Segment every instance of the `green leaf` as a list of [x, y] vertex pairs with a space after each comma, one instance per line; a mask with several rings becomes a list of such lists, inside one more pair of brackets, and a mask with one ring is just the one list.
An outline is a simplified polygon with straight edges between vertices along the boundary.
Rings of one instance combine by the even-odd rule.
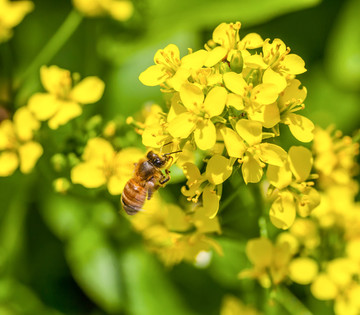
[[307, 82], [303, 84], [309, 87], [309, 91], [307, 99], [305, 100], [306, 106], [304, 113], [304, 115], [311, 119], [315, 124], [325, 128], [331, 124], [335, 124], [336, 127], [347, 133], [351, 132], [358, 127], [358, 118], [360, 115], [359, 98], [358, 93], [347, 92], [342, 90], [329, 79], [321, 65], [316, 65], [311, 70]]
[[123, 296], [122, 279], [116, 254], [113, 248], [111, 247], [102, 232], [90, 225], [75, 236], [69, 243], [66, 250], [66, 254], [69, 265], [73, 275], [76, 280], [88, 296], [109, 313], [115, 313], [120, 311], [123, 307]]
[[356, 0], [351, 0], [346, 2], [337, 20], [333, 25], [333, 29], [327, 49], [326, 62], [327, 67], [335, 83], [346, 90], [356, 91], [360, 91], [360, 22], [359, 18], [360, 6], [360, 1]]
[[149, 254], [141, 248], [132, 248], [124, 253], [121, 258], [121, 263], [126, 287], [127, 299], [128, 313], [135, 315], [148, 315], [169, 314], [173, 315], [192, 314], [178, 294], [171, 282], [167, 278], [166, 274], [160, 264]]
[[222, 248], [224, 253], [224, 256], [214, 255], [209, 269], [210, 274], [220, 283], [224, 284], [228, 287], [235, 287], [239, 286], [240, 281], [238, 277], [239, 272], [246, 267], [250, 267], [245, 253], [245, 243], [239, 240], [235, 240], [224, 238], [218, 238], [217, 241]]

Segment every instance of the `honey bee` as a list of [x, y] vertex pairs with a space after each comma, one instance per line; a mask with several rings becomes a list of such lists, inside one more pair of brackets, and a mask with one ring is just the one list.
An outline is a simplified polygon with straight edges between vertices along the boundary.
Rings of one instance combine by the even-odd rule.
[[165, 167], [169, 160], [174, 158], [171, 155], [182, 151], [177, 151], [160, 155], [157, 154], [152, 151], [149, 151], [145, 159], [139, 161], [139, 163], [135, 164], [134, 177], [127, 182], [122, 193], [121, 198], [122, 205], [125, 211], [129, 215], [133, 215], [142, 210], [142, 208], [146, 200], [150, 200], [154, 192], [170, 180], [170, 172], [168, 168], [165, 169], [165, 174], [162, 173], [161, 169]]

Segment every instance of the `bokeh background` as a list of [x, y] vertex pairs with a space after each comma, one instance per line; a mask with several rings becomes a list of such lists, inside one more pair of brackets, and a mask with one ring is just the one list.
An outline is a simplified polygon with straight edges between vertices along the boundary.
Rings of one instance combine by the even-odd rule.
[[[8, 178], [0, 178], [0, 315], [31, 314], [219, 314], [223, 296], [230, 293], [261, 309], [268, 296], [255, 282], [237, 280], [237, 274], [248, 263], [243, 250], [247, 239], [258, 234], [245, 222], [251, 215], [239, 214], [233, 221], [231, 209], [222, 218], [223, 235], [218, 240], [226, 254], [222, 257], [214, 254], [209, 267], [203, 270], [187, 263], [182, 263], [172, 268], [165, 268], [157, 258], [145, 250], [141, 237], [132, 230], [130, 225], [118, 212], [115, 199], [65, 196], [54, 193], [47, 176], [51, 177], [51, 173], [36, 171], [27, 177], [18, 173]], [[95, 105], [88, 105], [85, 117], [99, 113], [105, 121], [118, 117], [123, 119], [140, 111], [147, 102], [163, 103], [160, 89], [143, 86], [138, 79], [138, 74], [153, 63], [153, 54], [170, 43], [178, 44], [183, 56], [189, 48], [200, 49], [211, 36], [212, 31], [219, 23], [242, 21], [241, 35], [256, 31], [264, 38], [280, 38], [297, 54], [305, 60], [307, 72], [299, 77], [308, 90], [305, 113], [315, 123], [323, 127], [333, 124], [346, 134], [352, 134], [360, 123], [360, 0], [254, 0], [194, 1], [134, 0], [134, 14], [127, 22], [118, 22], [108, 17], [83, 19], [69, 38], [46, 62], [85, 76], [96, 75], [104, 81], [106, 86], [103, 98]], [[15, 30], [13, 39], [0, 45], [0, 79], [4, 87], [0, 92], [0, 101], [6, 103], [10, 111], [24, 105], [32, 94], [42, 89], [37, 68], [24, 72], [74, 9], [70, 0], [34, 0], [35, 8]], [[332, 305], [315, 300], [307, 290], [293, 285], [292, 289], [313, 314], [332, 314]], [[264, 313], [281, 314], [296, 314], [296, 303], [289, 300], [286, 307], [280, 305], [266, 308]], [[134, 133], [129, 132], [126, 136], [129, 143], [142, 140]], [[9, 89], [8, 82], [16, 82], [19, 77], [22, 83], [15, 90]], [[251, 208], [254, 201], [249, 197], [243, 202]]]

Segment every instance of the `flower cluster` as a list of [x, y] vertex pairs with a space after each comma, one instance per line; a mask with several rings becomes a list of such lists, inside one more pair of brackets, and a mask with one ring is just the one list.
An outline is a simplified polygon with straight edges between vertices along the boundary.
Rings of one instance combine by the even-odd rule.
[[218, 253], [222, 253], [221, 247], [215, 241], [206, 235], [210, 233], [220, 233], [220, 226], [217, 218], [213, 219], [209, 219], [205, 212], [205, 208], [189, 209], [186, 211], [177, 205], [166, 203], [156, 196], [145, 204], [144, 210], [130, 219], [134, 228], [143, 235], [147, 248], [158, 255], [165, 265], [170, 266], [177, 264], [184, 260], [193, 263], [204, 264], [204, 257], [203, 253], [208, 253], [211, 249], [215, 249]]
[[[321, 202], [307, 218], [299, 218], [295, 219], [290, 229], [279, 234], [274, 245], [268, 238], [251, 239], [247, 244], [246, 252], [249, 259], [255, 266], [250, 270], [245, 270], [240, 273], [240, 277], [249, 277], [256, 278], [265, 287], [276, 285], [289, 279], [299, 284], [310, 285], [310, 290], [314, 297], [321, 300], [334, 300], [334, 310], [337, 315], [348, 314], [360, 314], [360, 305], [358, 299], [360, 292], [360, 232], [360, 204], [354, 200], [358, 191], [358, 186], [353, 177], [359, 169], [355, 159], [359, 152], [359, 145], [353, 142], [350, 136], [343, 136], [339, 131], [333, 132], [332, 128], [325, 130], [316, 128], [313, 148], [315, 169], [319, 175], [317, 182], [321, 196]], [[287, 209], [292, 207], [288, 204], [283, 205]], [[299, 158], [305, 159], [300, 153]]]
[[201, 174], [194, 163], [190, 162], [181, 164], [189, 181], [182, 192], [196, 203], [201, 195], [209, 217], [214, 217], [218, 210], [222, 184], [235, 170], [241, 167], [241, 172], [245, 183], [257, 183], [262, 179], [265, 166], [271, 184], [269, 195], [275, 199], [271, 212], [272, 222], [279, 228], [288, 229], [294, 221], [296, 210], [303, 216], [307, 215], [319, 202], [318, 194], [308, 181], [312, 164], [312, 153], [303, 147], [292, 147], [288, 153], [272, 140], [280, 135], [280, 124], [287, 125], [295, 138], [302, 142], [312, 142], [314, 126], [311, 121], [297, 112], [303, 108], [307, 90], [295, 76], [306, 71], [304, 62], [298, 55], [290, 53], [290, 49], [280, 39], [264, 40], [258, 34], [252, 33], [241, 38], [239, 34], [241, 23], [236, 23], [222, 23], [214, 30], [212, 38], [201, 50], [194, 52], [190, 49], [188, 54], [181, 58], [178, 46], [171, 44], [155, 53], [154, 64], [140, 74], [139, 78], [142, 83], [149, 86], [160, 86], [162, 92], [169, 96], [168, 111], [157, 110], [157, 118], [145, 123], [142, 130], [143, 143], [149, 147], [158, 148], [170, 142], [178, 149], [199, 150], [209, 157], [205, 173]]
[[31, 1], [18, 1], [0, 0], [0, 43], [9, 40], [12, 36], [12, 28], [18, 25], [22, 21], [26, 14], [32, 11], [34, 6]]

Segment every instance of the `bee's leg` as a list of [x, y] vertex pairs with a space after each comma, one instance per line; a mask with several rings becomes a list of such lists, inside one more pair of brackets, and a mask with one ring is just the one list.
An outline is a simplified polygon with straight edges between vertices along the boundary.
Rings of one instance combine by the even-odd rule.
[[146, 188], [147, 190], [147, 200], [150, 200], [154, 192], [159, 188], [158, 185], [154, 185], [156, 184], [152, 181], [149, 181], [147, 184]]
[[171, 179], [170, 172], [168, 169], [165, 169], [166, 176], [163, 175], [161, 179], [159, 181], [160, 184], [163, 185]]

